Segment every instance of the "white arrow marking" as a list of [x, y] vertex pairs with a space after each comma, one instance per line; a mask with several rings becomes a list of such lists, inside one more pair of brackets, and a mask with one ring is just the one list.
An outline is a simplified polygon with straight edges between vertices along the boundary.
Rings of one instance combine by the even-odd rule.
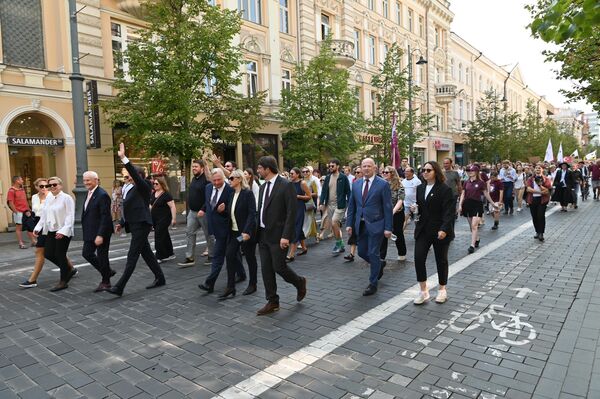
[[529, 294], [538, 294], [538, 292], [537, 292], [525, 287], [521, 288], [513, 288], [510, 290], [517, 291], [516, 297], [519, 298], [524, 298]]

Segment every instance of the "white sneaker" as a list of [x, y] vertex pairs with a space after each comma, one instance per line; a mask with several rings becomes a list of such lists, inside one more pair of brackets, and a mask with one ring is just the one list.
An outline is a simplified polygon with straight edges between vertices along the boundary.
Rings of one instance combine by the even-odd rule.
[[445, 290], [439, 290], [435, 300], [435, 302], [441, 304], [446, 302], [447, 300], [447, 291]]
[[517, 212], [521, 212], [522, 210], [522, 208], [517, 208]]
[[406, 256], [402, 256], [398, 255], [397, 260], [400, 261], [404, 261], [406, 260]]
[[420, 305], [426, 302], [430, 299], [430, 296], [428, 291], [423, 292], [422, 290], [419, 294], [419, 296], [414, 299], [413, 303], [416, 305]]
[[165, 259], [166, 260], [172, 260], [176, 259], [176, 256], [175, 255], [171, 255], [171, 256]]

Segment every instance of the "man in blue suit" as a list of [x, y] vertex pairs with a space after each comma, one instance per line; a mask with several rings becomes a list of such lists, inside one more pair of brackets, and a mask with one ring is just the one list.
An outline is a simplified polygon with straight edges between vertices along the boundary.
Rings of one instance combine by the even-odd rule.
[[376, 293], [378, 281], [381, 277], [381, 270], [382, 266], [379, 254], [381, 244], [384, 237], [389, 238], [392, 233], [392, 207], [391, 192], [388, 182], [375, 175], [376, 167], [374, 160], [366, 157], [362, 162], [361, 167], [363, 177], [354, 182], [347, 212], [347, 231], [350, 236], [353, 230], [357, 231], [358, 247], [358, 255], [370, 264], [370, 271], [369, 284], [363, 293], [365, 297]]
[[111, 236], [114, 228], [112, 223], [111, 208], [111, 199], [107, 192], [98, 185], [99, 181], [97, 173], [93, 171], [86, 171], [83, 175], [83, 182], [88, 190], [88, 194], [84, 206], [81, 219], [84, 245], [83, 243], [82, 256], [102, 275], [102, 281], [94, 292], [100, 292], [105, 290], [111, 288], [110, 277], [115, 274], [115, 271], [110, 269], [108, 256]]
[[211, 268], [211, 272], [203, 284], [199, 284], [199, 288], [209, 293], [214, 292], [214, 286], [224, 263], [230, 226], [230, 213], [226, 212], [227, 207], [232, 198], [234, 190], [229, 185], [225, 183], [225, 176], [223, 170], [215, 167], [212, 171], [212, 182], [206, 185], [205, 194], [205, 203], [199, 214], [200, 218], [206, 215], [209, 235], [214, 236], [215, 238]]

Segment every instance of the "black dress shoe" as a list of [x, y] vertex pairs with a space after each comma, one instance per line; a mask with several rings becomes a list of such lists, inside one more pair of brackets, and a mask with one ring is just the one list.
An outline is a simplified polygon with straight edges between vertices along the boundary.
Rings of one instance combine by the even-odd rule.
[[540, 238], [539, 237], [539, 234], [537, 233], [536, 233], [533, 238], [536, 239]]
[[381, 261], [380, 272], [379, 270], [378, 280], [380, 280], [382, 278], [383, 274], [384, 267], [386, 266], [386, 262], [385, 261]]
[[257, 289], [256, 285], [249, 285], [246, 289], [242, 294], [243, 295], [250, 295], [256, 292], [257, 290]]
[[226, 289], [226, 291], [222, 294], [218, 296], [218, 299], [221, 300], [225, 300], [229, 298], [230, 296], [231, 298], [235, 297], [236, 293], [236, 292], [235, 288], [231, 289]]
[[369, 285], [365, 290], [362, 295], [365, 296], [369, 296], [375, 294], [377, 291], [377, 286], [370, 284]]
[[115, 271], [117, 270], [111, 269], [110, 270], [110, 277], [111, 277], [115, 276], [117, 272]]
[[153, 283], [150, 285], [145, 288], [147, 289], [151, 289], [159, 287], [166, 285], [166, 282], [164, 278], [162, 279], [155, 279]]
[[205, 285], [204, 283], [200, 284], [197, 286], [202, 290], [206, 291], [208, 293], [212, 293], [214, 291], [214, 287]]
[[242, 282], [246, 280], [246, 276], [245, 275], [241, 276], [238, 275], [235, 280], [235, 282], [236, 284]]
[[539, 234], [538, 239], [540, 240], [538, 241], [544, 242], [545, 239], [544, 238], [543, 234]]
[[116, 286], [114, 286], [109, 289], [105, 290], [105, 292], [107, 292], [117, 296], [121, 297], [123, 293], [123, 290], [120, 288]]
[[67, 288], [68, 288], [68, 286], [66, 282], [60, 282], [59, 284], [49, 290], [51, 292], [55, 292], [63, 290]]

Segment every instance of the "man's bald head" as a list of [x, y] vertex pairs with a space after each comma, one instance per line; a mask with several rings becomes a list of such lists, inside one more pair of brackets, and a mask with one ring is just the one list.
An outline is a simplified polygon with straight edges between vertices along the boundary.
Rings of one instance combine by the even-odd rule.
[[375, 161], [371, 158], [365, 158], [361, 163], [361, 168], [363, 173], [363, 177], [370, 178], [374, 175], [376, 170]]

